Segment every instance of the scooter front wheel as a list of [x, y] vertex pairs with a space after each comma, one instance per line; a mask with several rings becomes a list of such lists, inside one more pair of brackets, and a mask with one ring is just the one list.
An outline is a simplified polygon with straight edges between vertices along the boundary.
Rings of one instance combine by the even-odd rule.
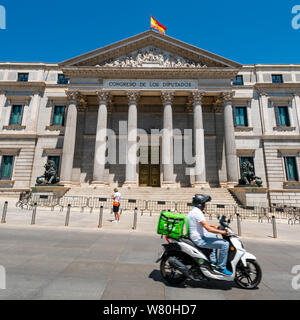
[[262, 277], [262, 272], [260, 267], [258, 263], [254, 260], [247, 260], [247, 266], [245, 267], [241, 261], [238, 264], [236, 268], [236, 274], [235, 281], [238, 286], [244, 289], [254, 289], [258, 286], [261, 281]]

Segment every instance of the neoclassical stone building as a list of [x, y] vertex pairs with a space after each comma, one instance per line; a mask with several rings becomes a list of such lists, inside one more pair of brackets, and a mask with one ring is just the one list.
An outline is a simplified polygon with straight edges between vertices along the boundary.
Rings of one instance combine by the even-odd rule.
[[261, 177], [270, 203], [282, 203], [300, 206], [300, 184], [299, 180], [300, 146], [300, 65], [293, 64], [285, 65], [242, 65], [233, 61], [153, 31], [147, 31], [140, 34], [57, 64], [0, 62], [0, 155], [1, 159], [0, 186], [2, 193], [17, 192], [34, 186], [36, 177], [42, 174], [44, 165], [48, 158], [54, 160], [58, 166], [61, 182], [67, 185], [82, 187], [108, 185], [112, 186], [187, 187], [194, 186], [230, 188], [238, 182], [241, 163], [246, 160], [253, 163], [256, 175]]

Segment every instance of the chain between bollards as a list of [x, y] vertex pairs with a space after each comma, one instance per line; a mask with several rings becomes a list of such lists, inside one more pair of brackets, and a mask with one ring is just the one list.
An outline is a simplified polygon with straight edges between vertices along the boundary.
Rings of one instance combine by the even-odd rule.
[[103, 224], [103, 206], [101, 206], [100, 209], [99, 217], [99, 221], [98, 228], [102, 228]]
[[70, 214], [71, 204], [68, 204], [67, 209], [66, 219], [65, 222], [65, 226], [68, 226], [69, 224]]
[[4, 204], [2, 216], [1, 223], [6, 223], [6, 219], [7, 209], [8, 203], [6, 200]]
[[276, 220], [275, 216], [272, 216], [272, 220], [273, 234], [273, 238], [277, 238], [277, 231], [276, 224]]
[[238, 236], [241, 236], [242, 235], [241, 231], [241, 227], [240, 214], [238, 213], [236, 214], [237, 218], [237, 224], [238, 232]]
[[137, 226], [137, 220], [138, 210], [136, 207], [134, 211], [134, 216], [133, 229], [136, 230]]
[[35, 224], [36, 216], [37, 204], [35, 201], [33, 208], [32, 217], [31, 221], [31, 225], [34, 225]]

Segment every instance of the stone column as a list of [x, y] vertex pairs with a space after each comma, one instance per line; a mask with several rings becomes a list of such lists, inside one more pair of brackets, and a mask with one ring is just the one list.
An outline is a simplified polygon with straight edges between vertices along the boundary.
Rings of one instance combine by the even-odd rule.
[[233, 93], [231, 92], [223, 93], [224, 107], [224, 133], [226, 162], [227, 172], [227, 184], [230, 185], [238, 183], [238, 170], [236, 150], [235, 135], [233, 119], [232, 101]]
[[[2, 113], [3, 113], [6, 102], [6, 91], [2, 90], [0, 92], [0, 122], [2, 118]], [[2, 128], [3, 123], [1, 124], [0, 125]]]
[[98, 116], [97, 125], [96, 137], [95, 148], [94, 163], [93, 180], [93, 184], [105, 185], [104, 184], [105, 160], [106, 160], [105, 153], [106, 155], [107, 135], [107, 106], [109, 102], [110, 96], [110, 92], [102, 91], [97, 92], [99, 100]]
[[35, 91], [31, 103], [30, 117], [29, 130], [31, 132], [36, 133], [37, 129], [38, 118], [40, 106], [40, 96], [41, 92], [39, 91]]
[[268, 105], [268, 98], [267, 93], [263, 92], [260, 92], [259, 99], [260, 104], [262, 113], [261, 112], [262, 120], [262, 130], [263, 134], [271, 133], [272, 130], [271, 130], [269, 122]]
[[298, 92], [293, 94], [294, 106], [295, 106], [296, 112], [298, 123], [299, 131], [300, 129], [300, 92]]
[[66, 92], [68, 99], [68, 103], [67, 116], [65, 130], [63, 148], [61, 170], [61, 175], [60, 179], [62, 183], [70, 184], [72, 180], [72, 174], [74, 155], [76, 136], [77, 114], [77, 107], [80, 96], [79, 92], [75, 91], [76, 92], [68, 91]]
[[128, 111], [128, 126], [127, 149], [127, 155], [126, 170], [126, 174], [125, 185], [133, 185], [133, 186], [137, 185], [137, 105], [139, 97], [139, 92], [135, 91], [128, 91], [127, 94], [129, 106]]
[[223, 104], [221, 100], [222, 99], [217, 99], [215, 103], [214, 104], [215, 120], [216, 136], [216, 150], [218, 177], [219, 183], [221, 187], [226, 187], [227, 185], [227, 178], [226, 159], [225, 152], [224, 129], [224, 121]]
[[174, 92], [170, 91], [163, 91], [161, 94], [163, 105], [163, 123], [162, 146], [162, 158], [163, 176], [162, 187], [169, 187], [175, 186], [174, 177], [173, 151], [173, 124], [172, 107], [172, 103], [174, 95]]
[[200, 91], [196, 91], [192, 93], [193, 103], [193, 136], [195, 163], [195, 179], [194, 186], [197, 187], [203, 186], [208, 187], [206, 180], [205, 150], [204, 131], [203, 125], [202, 104], [202, 99], [205, 93]]

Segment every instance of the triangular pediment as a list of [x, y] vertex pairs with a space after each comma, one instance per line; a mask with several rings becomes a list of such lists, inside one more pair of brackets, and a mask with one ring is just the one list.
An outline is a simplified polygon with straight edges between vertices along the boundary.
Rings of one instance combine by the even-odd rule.
[[79, 56], [63, 62], [60, 65], [64, 67], [87, 67], [118, 68], [151, 68], [155, 67], [162, 68], [239, 68], [242, 66], [235, 62], [196, 47], [192, 46], [168, 36], [162, 35], [154, 31], [150, 30], [140, 34], [88, 53]]

